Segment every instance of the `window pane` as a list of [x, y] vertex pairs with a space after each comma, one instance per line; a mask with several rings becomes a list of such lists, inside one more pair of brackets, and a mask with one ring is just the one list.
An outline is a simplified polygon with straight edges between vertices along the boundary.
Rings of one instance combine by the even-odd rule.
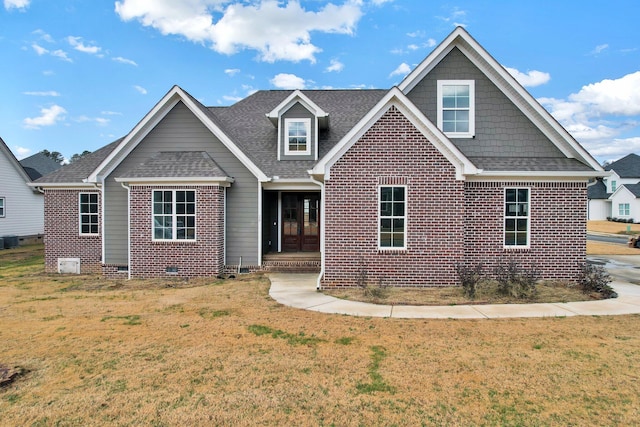
[[527, 244], [527, 234], [525, 233], [517, 233], [516, 238], [517, 238], [516, 243], [516, 245], [521, 246], [526, 246]]
[[458, 97], [456, 100], [456, 107], [459, 108], [469, 108], [469, 97], [467, 96], [463, 97]]
[[394, 203], [393, 206], [393, 216], [404, 216], [404, 206], [405, 208], [404, 202], [400, 202], [402, 203]]
[[404, 232], [404, 219], [394, 219], [393, 222], [393, 231], [394, 233], [399, 232]]
[[390, 219], [381, 219], [380, 224], [380, 231], [384, 233], [387, 232], [391, 232], [392, 230], [392, 220]]
[[518, 202], [524, 203], [528, 202], [528, 190], [526, 189], [518, 189], [517, 192]]
[[505, 193], [506, 201], [507, 202], [516, 202], [516, 190], [514, 189], [507, 189]]
[[455, 132], [456, 130], [455, 122], [443, 122], [443, 132]]
[[184, 203], [186, 198], [186, 195], [184, 191], [176, 191], [176, 203]]
[[380, 193], [381, 197], [381, 201], [391, 201], [392, 199], [392, 192], [394, 190], [390, 187], [382, 187]]
[[456, 100], [455, 97], [444, 96], [442, 100], [442, 104], [443, 108], [455, 108], [456, 104]]
[[518, 219], [516, 223], [517, 223], [517, 231], [527, 231], [527, 220], [525, 219]]
[[393, 247], [403, 247], [404, 245], [404, 233], [394, 233], [393, 236]]
[[455, 121], [456, 117], [456, 111], [454, 110], [444, 110], [443, 113], [443, 121], [447, 122], [450, 121]]
[[467, 85], [457, 85], [453, 87], [455, 87], [455, 90], [456, 96], [461, 97], [468, 97], [469, 95], [469, 86]]
[[405, 188], [403, 187], [396, 187], [394, 188], [393, 189], [393, 197], [396, 202], [405, 200]]
[[455, 85], [443, 85], [442, 88], [442, 95], [445, 97], [452, 97], [456, 95], [456, 89]]
[[392, 205], [394, 204], [387, 202], [383, 203], [381, 203], [380, 208], [380, 216], [391, 216], [392, 214]]
[[458, 123], [463, 122], [468, 122], [469, 120], [469, 112], [467, 111], [456, 111], [456, 120]]
[[516, 220], [512, 219], [506, 219], [505, 222], [505, 231], [515, 231], [516, 229]]
[[383, 247], [391, 247], [391, 233], [381, 233], [380, 236], [380, 246]]
[[515, 234], [514, 232], [508, 232], [506, 233], [505, 234], [505, 246], [514, 246], [516, 241]]
[[522, 203], [518, 205], [519, 207], [518, 212], [518, 216], [528, 216], [528, 204], [526, 203]]
[[458, 121], [455, 125], [455, 132], [468, 132], [469, 130], [469, 124], [468, 122], [464, 122]]
[[507, 203], [506, 206], [506, 210], [505, 215], [508, 216], [515, 216], [517, 213], [517, 204], [513, 203]]

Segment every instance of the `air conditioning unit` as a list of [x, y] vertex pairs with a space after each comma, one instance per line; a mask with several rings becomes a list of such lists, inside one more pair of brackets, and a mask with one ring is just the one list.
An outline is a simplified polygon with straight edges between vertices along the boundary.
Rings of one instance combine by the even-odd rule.
[[65, 274], [80, 274], [80, 258], [58, 258], [58, 273]]

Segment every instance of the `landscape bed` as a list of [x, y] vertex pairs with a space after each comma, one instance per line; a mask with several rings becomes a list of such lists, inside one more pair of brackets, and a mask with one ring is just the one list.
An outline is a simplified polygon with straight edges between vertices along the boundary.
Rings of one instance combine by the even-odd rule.
[[242, 275], [233, 280], [201, 280], [188, 282], [169, 280], [115, 282], [91, 276], [63, 276], [43, 274], [42, 246], [0, 251], [0, 365], [20, 369], [22, 374], [0, 390], [1, 424], [41, 426], [120, 425], [489, 425], [632, 425], [640, 418], [640, 315], [496, 320], [409, 320], [321, 314], [282, 306], [268, 297], [269, 279], [259, 275]]

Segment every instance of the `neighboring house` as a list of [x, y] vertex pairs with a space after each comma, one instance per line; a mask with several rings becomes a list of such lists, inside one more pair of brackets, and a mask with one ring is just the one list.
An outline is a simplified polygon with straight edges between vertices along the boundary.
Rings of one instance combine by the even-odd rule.
[[640, 183], [640, 156], [632, 153], [604, 167], [609, 175], [590, 184], [588, 190], [588, 220], [602, 220], [616, 218], [627, 220], [633, 219], [640, 222], [640, 198], [636, 185]]
[[127, 136], [35, 182], [45, 193], [47, 272], [72, 262], [82, 272], [100, 272], [108, 277], [210, 276], [240, 268], [248, 271], [271, 268], [266, 258], [275, 253], [321, 253], [319, 286], [354, 286], [366, 275], [370, 282], [398, 286], [456, 285], [455, 265], [484, 263], [488, 269], [512, 259], [526, 267], [536, 266], [545, 278], [573, 280], [586, 256], [586, 228], [587, 182], [605, 174], [601, 167], [531, 95], [462, 28], [457, 28], [397, 87], [387, 90], [319, 90], [259, 91], [228, 107], [206, 107], [179, 87], [173, 87]]
[[0, 137], [0, 237], [9, 236], [17, 236], [19, 242], [40, 240], [44, 232], [44, 199], [42, 194], [35, 188], [29, 186], [32, 180], [26, 170], [16, 158]]
[[20, 163], [31, 179], [34, 180], [48, 174], [61, 168], [63, 166], [42, 152], [39, 152], [21, 160]]

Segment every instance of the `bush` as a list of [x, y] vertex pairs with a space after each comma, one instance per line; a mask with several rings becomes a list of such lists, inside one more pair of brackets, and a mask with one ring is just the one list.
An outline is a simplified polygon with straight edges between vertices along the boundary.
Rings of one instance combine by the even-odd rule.
[[515, 260], [511, 259], [505, 265], [501, 264], [496, 267], [494, 271], [498, 285], [498, 290], [501, 294], [510, 296], [521, 299], [533, 297], [536, 293], [536, 284], [540, 277], [540, 273], [536, 268], [526, 269], [519, 266]]
[[484, 267], [483, 263], [478, 263], [475, 267], [471, 267], [461, 264], [455, 264], [455, 270], [462, 287], [464, 295], [471, 299], [475, 299], [475, 298], [479, 285], [483, 279], [483, 271]]
[[602, 295], [602, 297], [606, 299], [611, 298], [617, 298], [617, 294], [609, 284], [612, 281], [609, 275], [603, 267], [585, 263], [579, 264], [580, 271], [578, 277], [578, 284], [583, 292], [588, 293], [596, 292]]

